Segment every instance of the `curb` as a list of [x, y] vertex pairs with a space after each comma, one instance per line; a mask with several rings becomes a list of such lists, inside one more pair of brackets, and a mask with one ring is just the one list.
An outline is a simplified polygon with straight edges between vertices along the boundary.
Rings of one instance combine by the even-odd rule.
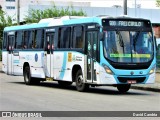
[[160, 88], [152, 88], [154, 87], [150, 88], [152, 87], [147, 87], [135, 86], [131, 86], [131, 89], [146, 90], [146, 91], [159, 92], [160, 92]]

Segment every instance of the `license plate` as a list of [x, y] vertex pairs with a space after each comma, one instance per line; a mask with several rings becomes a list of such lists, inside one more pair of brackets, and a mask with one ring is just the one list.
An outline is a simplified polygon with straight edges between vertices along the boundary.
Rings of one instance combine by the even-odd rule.
[[136, 84], [137, 83], [136, 80], [128, 80], [127, 83], [132, 84]]

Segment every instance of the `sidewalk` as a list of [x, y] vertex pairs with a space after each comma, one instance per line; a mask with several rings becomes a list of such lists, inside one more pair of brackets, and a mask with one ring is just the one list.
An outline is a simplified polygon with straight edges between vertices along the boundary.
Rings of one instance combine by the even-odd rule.
[[156, 79], [154, 84], [138, 84], [132, 85], [131, 89], [132, 88], [135, 89], [148, 90], [149, 91], [160, 92], [160, 74], [158, 71], [156, 74]]
[[[156, 79], [154, 84], [138, 84], [132, 85], [132, 87], [130, 88], [135, 89], [145, 90], [149, 91], [160, 92], [160, 72], [158, 73], [156, 73]], [[2, 63], [0, 60], [0, 73], [2, 70]]]

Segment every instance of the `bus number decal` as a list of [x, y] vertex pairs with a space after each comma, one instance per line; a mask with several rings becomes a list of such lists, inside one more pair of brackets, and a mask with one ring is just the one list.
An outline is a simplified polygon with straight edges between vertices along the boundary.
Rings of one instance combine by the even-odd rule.
[[68, 53], [68, 62], [72, 62], [72, 53]]

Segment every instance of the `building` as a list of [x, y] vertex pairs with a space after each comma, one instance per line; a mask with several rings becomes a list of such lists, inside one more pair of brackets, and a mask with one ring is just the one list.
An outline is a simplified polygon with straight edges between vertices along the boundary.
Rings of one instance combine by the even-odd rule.
[[[19, 1], [20, 15], [20, 20], [23, 21], [23, 17], [24, 18], [26, 14], [27, 16], [27, 11], [31, 8], [33, 8], [39, 6], [44, 6], [45, 9], [48, 6], [52, 6], [54, 5], [63, 7], [73, 5], [71, 6], [85, 8], [85, 7], [92, 8], [97, 8], [99, 11], [99, 8], [113, 8], [115, 9], [111, 12], [117, 12], [117, 10], [120, 10], [116, 8], [122, 8], [123, 4], [123, 0], [114, 0], [115, 1], [113, 4], [113, 0], [78, 0], [0, 0], [0, 5], [1, 5], [3, 10], [10, 16], [12, 17], [14, 21], [16, 21], [17, 15], [18, 1]], [[127, 4], [129, 9], [134, 9], [135, 7], [138, 9], [158, 9], [156, 6], [156, 0], [128, 0]], [[138, 17], [139, 12], [134, 10], [134, 13], [135, 11]], [[88, 9], [87, 11], [89, 11]], [[108, 14], [107, 12], [106, 14]]]
[[[20, 17], [20, 21], [24, 21], [23, 20], [27, 14], [29, 9], [45, 9], [53, 7], [53, 5], [55, 5], [60, 8], [62, 7], [64, 8], [68, 6], [74, 6], [75, 10], [79, 10], [82, 9], [86, 12], [88, 16], [105, 15], [117, 16], [122, 15], [123, 11], [123, 0], [114, 0], [115, 1], [113, 4], [113, 0], [69, 0], [0, 0], [0, 4], [2, 7], [2, 8], [7, 14], [8, 15], [12, 17], [13, 22], [16, 22], [17, 20], [17, 15], [18, 1], [19, 1]], [[128, 0], [127, 4], [128, 6], [128, 16], [132, 17], [136, 17], [150, 19], [154, 26], [156, 36], [159, 37], [160, 37], [160, 32], [156, 32], [159, 31], [160, 21], [160, 8], [156, 7], [156, 0]], [[135, 8], [136, 6], [136, 10]]]

